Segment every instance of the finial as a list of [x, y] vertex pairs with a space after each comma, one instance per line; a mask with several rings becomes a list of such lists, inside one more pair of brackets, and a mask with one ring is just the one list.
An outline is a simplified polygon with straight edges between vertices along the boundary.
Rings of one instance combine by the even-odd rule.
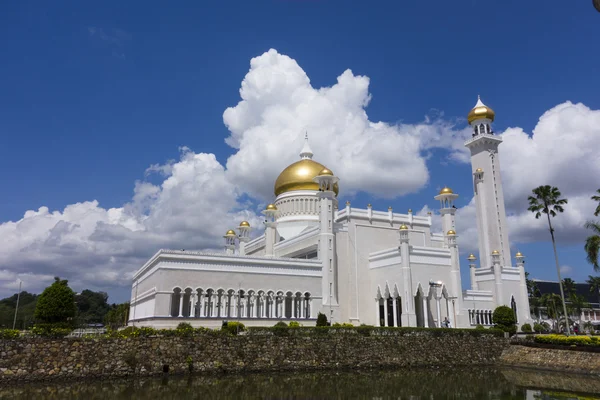
[[412, 209], [408, 209], [408, 213], [412, 213]]
[[372, 208], [372, 204], [371, 206], [370, 202], [367, 206], [368, 208]]
[[346, 206], [350, 206], [351, 205], [350, 201], [346, 201]]
[[309, 145], [308, 138], [308, 133], [306, 130], [305, 135], [304, 144], [300, 154], [301, 159], [312, 159], [313, 155], [313, 153]]

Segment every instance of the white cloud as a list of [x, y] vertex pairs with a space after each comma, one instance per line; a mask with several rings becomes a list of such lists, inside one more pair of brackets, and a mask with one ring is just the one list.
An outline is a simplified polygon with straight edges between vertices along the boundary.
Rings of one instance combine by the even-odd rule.
[[[135, 183], [132, 200], [120, 207], [107, 209], [92, 201], [68, 205], [61, 211], [51, 211], [45, 207], [26, 212], [21, 220], [0, 223], [0, 294], [13, 289], [19, 279], [24, 280], [31, 291], [38, 291], [49, 283], [54, 275], [69, 278], [75, 288], [109, 289], [129, 286], [131, 274], [159, 248], [214, 249], [222, 247], [222, 233], [246, 218], [254, 226], [260, 226], [260, 219], [251, 210], [256, 208], [256, 202], [272, 199], [273, 183], [280, 170], [297, 159], [304, 131], [308, 131], [315, 158], [335, 171], [340, 177], [344, 194], [363, 190], [380, 197], [392, 197], [417, 191], [427, 185], [429, 174], [426, 163], [433, 148], [449, 149], [449, 158], [459, 162], [469, 161], [462, 143], [469, 134], [469, 129], [455, 129], [455, 123], [438, 117], [415, 124], [394, 124], [370, 121], [365, 111], [370, 99], [368, 77], [354, 75], [347, 69], [331, 87], [313, 88], [308, 77], [293, 59], [271, 50], [253, 60], [240, 89], [241, 102], [224, 112], [223, 119], [230, 132], [227, 142], [236, 150], [223, 167], [212, 154], [195, 153], [184, 147], [178, 160], [148, 167], [145, 175], [163, 179], [158, 185], [144, 180]], [[586, 193], [596, 188], [589, 187], [589, 177], [600, 176], [600, 158], [592, 155], [600, 147], [599, 112], [565, 102], [542, 115], [531, 139], [517, 127], [503, 133], [501, 160], [512, 240], [545, 240], [546, 227], [523, 210], [523, 200], [534, 186], [547, 183], [558, 186], [570, 200], [566, 213], [555, 220], [557, 232], [580, 232], [579, 226], [591, 212]], [[472, 203], [457, 211], [457, 229], [462, 250], [476, 245], [475, 211]], [[246, 193], [259, 200], [247, 200]], [[430, 210], [424, 207], [419, 216]], [[434, 213], [434, 224], [440, 224]]]
[[572, 273], [573, 269], [572, 267], [567, 265], [564, 265], [560, 267], [560, 271], [563, 278], [566, 276], [570, 275]]

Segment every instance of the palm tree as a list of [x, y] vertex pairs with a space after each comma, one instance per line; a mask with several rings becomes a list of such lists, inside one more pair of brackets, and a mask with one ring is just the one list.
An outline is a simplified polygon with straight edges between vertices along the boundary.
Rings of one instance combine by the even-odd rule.
[[598, 204], [593, 215], [598, 216], [600, 215], [600, 189], [599, 189], [595, 192], [599, 194], [591, 197], [591, 199], [598, 202]]
[[549, 319], [555, 320], [553, 326], [558, 330], [560, 312], [559, 311], [560, 306], [562, 302], [562, 298], [554, 293], [545, 293], [540, 299], [541, 305], [546, 308], [546, 314]]
[[563, 280], [563, 285], [567, 298], [570, 298], [574, 293], [575, 295], [575, 282], [570, 278], [566, 278], [564, 279]]
[[590, 293], [594, 293], [598, 295], [598, 301], [600, 306], [600, 277], [594, 277], [590, 275], [587, 281], [586, 281], [590, 286]]
[[[534, 213], [537, 220], [543, 215], [541, 214], [546, 214], [552, 241], [560, 289], [564, 312], [565, 317], [567, 314], [564, 292], [560, 273], [560, 269], [556, 247], [554, 232], [551, 222], [551, 218], [564, 211], [563, 205], [568, 203], [567, 199], [561, 199], [561, 194], [558, 188], [547, 185], [542, 185], [532, 190], [534, 196], [528, 196], [529, 205], [528, 210]], [[570, 330], [567, 323], [566, 329], [567, 335], [570, 335]]]
[[584, 296], [575, 294], [574, 293], [569, 297], [570, 307], [573, 312], [577, 313], [580, 329], [581, 327], [581, 316], [583, 309], [589, 308], [590, 306]]
[[596, 272], [600, 271], [599, 257], [600, 249], [600, 222], [595, 222], [587, 221], [584, 228], [592, 230], [596, 234], [593, 234], [587, 238], [584, 247], [586, 254], [587, 260], [593, 267]]

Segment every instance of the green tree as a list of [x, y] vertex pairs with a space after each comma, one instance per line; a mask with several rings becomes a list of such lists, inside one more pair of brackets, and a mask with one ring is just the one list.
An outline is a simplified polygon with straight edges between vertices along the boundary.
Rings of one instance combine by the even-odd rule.
[[598, 202], [598, 204], [595, 210], [594, 215], [596, 216], [600, 216], [600, 189], [597, 189], [596, 193], [598, 194], [591, 197], [591, 199], [597, 202]]
[[109, 296], [104, 292], [95, 292], [87, 289], [74, 296], [78, 311], [77, 316], [78, 323], [85, 324], [99, 323], [103, 322], [105, 316], [111, 308], [107, 302]]
[[560, 316], [560, 311], [558, 311], [562, 308], [562, 297], [554, 293], [547, 293], [542, 296], [540, 301], [542, 306], [546, 308], [546, 313], [549, 318], [555, 320], [554, 325], [555, 329], [558, 329], [559, 318]]
[[130, 302], [119, 304], [112, 304], [109, 310], [104, 317], [104, 321], [105, 325], [109, 326], [114, 329], [124, 326], [127, 324], [130, 307]]
[[[542, 214], [546, 214], [552, 241], [561, 295], [564, 311], [564, 315], [568, 315], [566, 308], [565, 299], [558, 258], [554, 233], [554, 229], [551, 222], [551, 217], [555, 217], [559, 213], [565, 212], [563, 206], [568, 203], [568, 199], [561, 199], [561, 193], [558, 188], [547, 185], [543, 185], [532, 190], [533, 196], [528, 196], [529, 205], [528, 210], [534, 213], [536, 219], [540, 218]], [[567, 323], [566, 328], [567, 335], [570, 335], [570, 329]]]
[[498, 306], [494, 311], [492, 316], [492, 320], [495, 325], [495, 327], [501, 329], [506, 332], [514, 334], [516, 331], [516, 320], [513, 309], [507, 306]]
[[45, 289], [39, 297], [37, 303], [34, 316], [40, 322], [47, 324], [67, 323], [72, 324], [77, 310], [75, 303], [75, 294], [68, 285], [68, 281], [55, 277], [55, 282]]
[[600, 252], [600, 222], [595, 222], [589, 221], [585, 223], [585, 228], [590, 230], [594, 233], [586, 238], [584, 248], [586, 255], [587, 260], [593, 267], [594, 271], [599, 272], [600, 270], [599, 258]]
[[594, 277], [590, 275], [586, 281], [590, 286], [590, 293], [598, 295], [598, 301], [600, 305], [600, 277]]
[[570, 278], [566, 278], [564, 279], [563, 280], [563, 287], [565, 291], [567, 298], [570, 298], [574, 293], [575, 295], [576, 287], [575, 282]]
[[318, 313], [316, 324], [316, 326], [329, 326], [329, 323], [325, 314], [321, 313]]
[[583, 309], [589, 308], [590, 306], [584, 296], [573, 293], [569, 298], [569, 305], [574, 314], [575, 312], [580, 325], [581, 327], [581, 316]]

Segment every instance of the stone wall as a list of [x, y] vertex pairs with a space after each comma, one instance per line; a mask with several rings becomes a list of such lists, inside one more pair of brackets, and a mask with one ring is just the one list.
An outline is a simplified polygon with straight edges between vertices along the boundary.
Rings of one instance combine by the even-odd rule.
[[508, 340], [490, 335], [443, 335], [425, 332], [397, 336], [386, 335], [376, 336], [350, 335], [274, 336], [265, 335], [247, 336], [203, 335], [188, 337], [160, 337], [117, 339], [26, 339], [0, 341], [0, 381], [19, 380], [43, 380], [47, 379], [128, 376], [134, 375], [141, 376], [161, 374], [168, 369], [169, 373], [183, 373], [190, 370], [210, 372], [229, 371], [235, 372], [358, 368], [422, 366], [493, 365], [508, 346]]
[[581, 373], [600, 375], [600, 353], [580, 351], [565, 349], [566, 350], [547, 348], [542, 348], [517, 345], [513, 345], [506, 349], [503, 353], [499, 360], [500, 364], [521, 367]]

